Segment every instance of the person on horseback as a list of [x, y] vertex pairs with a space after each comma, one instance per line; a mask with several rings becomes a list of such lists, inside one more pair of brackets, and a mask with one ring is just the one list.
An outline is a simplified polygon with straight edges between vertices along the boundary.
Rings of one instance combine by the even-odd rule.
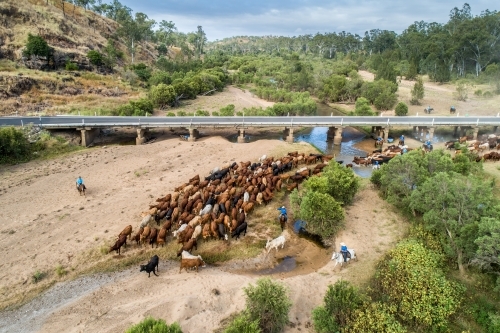
[[287, 211], [285, 207], [286, 206], [283, 206], [279, 208], [276, 210], [280, 210], [280, 214], [278, 218], [279, 219], [280, 219], [282, 215], [283, 216], [285, 217], [285, 221], [287, 221]]
[[347, 258], [351, 256], [350, 255], [348, 251], [348, 249], [345, 243], [341, 242], [340, 245], [340, 251], [344, 259], [344, 262], [347, 262]]
[[76, 184], [77, 190], [79, 186], [82, 185], [83, 185], [83, 188], [86, 189], [86, 188], [84, 184], [83, 180], [81, 176], [79, 176], [76, 181]]
[[404, 135], [401, 135], [399, 141], [400, 139], [400, 145], [404, 146], [404, 139], [405, 141]]

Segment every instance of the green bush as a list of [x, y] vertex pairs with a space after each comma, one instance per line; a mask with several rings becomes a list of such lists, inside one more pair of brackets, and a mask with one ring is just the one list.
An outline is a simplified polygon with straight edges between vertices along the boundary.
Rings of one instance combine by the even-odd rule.
[[175, 117], [176, 115], [176, 114], [172, 112], [168, 112], [166, 115], [166, 116], [171, 117]]
[[439, 267], [440, 256], [429, 250], [415, 240], [408, 240], [400, 243], [380, 262], [375, 276], [376, 284], [375, 291], [378, 298], [383, 300], [388, 306], [389, 312], [396, 316], [407, 324], [416, 327], [446, 327], [450, 316], [459, 308], [463, 287], [447, 280]]
[[158, 107], [162, 109], [172, 104], [175, 100], [176, 95], [176, 91], [174, 90], [173, 86], [161, 83], [151, 88], [149, 93], [149, 97], [153, 104]]
[[474, 91], [474, 95], [479, 97], [483, 95], [483, 93], [481, 89], [476, 90]]
[[340, 165], [335, 161], [333, 159], [323, 170], [322, 177], [326, 177], [328, 181], [328, 194], [331, 196], [342, 205], [347, 205], [351, 203], [359, 188], [359, 178], [354, 173], [351, 168], [347, 168]]
[[355, 107], [355, 115], [358, 116], [372, 116], [375, 114], [374, 113], [371, 108], [370, 105], [369, 101], [365, 98], [364, 97], [360, 97], [356, 100]]
[[262, 331], [259, 327], [259, 319], [251, 320], [249, 315], [245, 311], [236, 317], [228, 326], [223, 332], [226, 333], [259, 333]]
[[72, 62], [68, 60], [65, 65], [65, 69], [69, 71], [75, 71], [79, 70], [79, 68], [77, 64]]
[[103, 57], [101, 53], [95, 50], [91, 50], [87, 53], [87, 57], [92, 65], [99, 66], [103, 64]]
[[210, 116], [210, 113], [208, 111], [202, 110], [197, 110], [194, 115], [197, 116]]
[[381, 332], [390, 333], [403, 333], [407, 331], [389, 312], [385, 306], [379, 303], [371, 303], [371, 304], [362, 309], [357, 310], [354, 314], [345, 331], [345, 333], [355, 333], [359, 332], [368, 333], [377, 333]]
[[151, 317], [147, 317], [141, 322], [137, 324], [132, 326], [126, 330], [126, 333], [182, 333], [180, 326], [176, 323], [169, 325], [162, 319], [155, 319]]
[[306, 220], [308, 223], [307, 228], [309, 232], [320, 236], [324, 239], [331, 237], [344, 227], [344, 212], [339, 202], [338, 202], [328, 194], [312, 191], [307, 191], [300, 201], [300, 208], [298, 214], [300, 218]]
[[151, 86], [155, 86], [161, 83], [166, 84], [171, 84], [172, 82], [171, 76], [167, 73], [162, 71], [157, 71], [159, 72], [156, 72], [149, 78], [148, 83]]
[[31, 152], [31, 148], [27, 138], [24, 134], [23, 131], [14, 127], [4, 127], [0, 129], [0, 164], [12, 163], [16, 163], [26, 161], [30, 159]]
[[398, 116], [406, 116], [408, 113], [408, 106], [403, 102], [399, 102], [396, 107], [395, 110], [395, 114]]
[[246, 296], [246, 305], [248, 316], [251, 321], [259, 321], [259, 326], [263, 333], [280, 333], [288, 322], [288, 314], [292, 304], [287, 293], [285, 286], [268, 278], [257, 279], [256, 285], [251, 285], [243, 289]]
[[362, 306], [364, 297], [360, 294], [356, 288], [350, 285], [350, 283], [344, 280], [340, 280], [333, 285], [329, 285], [324, 298], [324, 304], [314, 309], [312, 313], [312, 316], [316, 332], [323, 333], [337, 332], [347, 324], [353, 317], [355, 311]]
[[29, 33], [28, 36], [27, 42], [24, 49], [23, 54], [24, 56], [29, 57], [33, 55], [38, 56], [47, 57], [51, 54], [51, 49], [45, 40], [40, 36], [36, 36]]
[[221, 115], [219, 113], [218, 111], [213, 111], [212, 114], [212, 116], [216, 117]]
[[220, 116], [226, 117], [229, 116], [234, 116], [235, 110], [235, 106], [232, 104], [230, 104], [224, 107], [219, 110], [220, 112]]

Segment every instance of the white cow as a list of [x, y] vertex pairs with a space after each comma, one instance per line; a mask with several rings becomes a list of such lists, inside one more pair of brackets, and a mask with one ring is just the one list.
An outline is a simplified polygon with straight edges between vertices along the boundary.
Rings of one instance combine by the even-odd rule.
[[266, 160], [267, 156], [265, 155], [264, 155], [260, 158], [259, 159], [260, 163], [261, 162], [265, 160]]
[[266, 244], [266, 249], [268, 250], [268, 254], [272, 248], [275, 248], [277, 252], [279, 246], [281, 245], [282, 250], [284, 247], [285, 241], [285, 237], [282, 235], [272, 240], [268, 240]]
[[357, 258], [354, 250], [352, 249], [348, 249], [348, 251], [350, 254], [350, 258], [347, 258], [345, 263], [344, 260], [342, 253], [338, 252], [334, 252], [331, 260], [335, 260], [336, 262], [334, 266], [334, 269], [337, 265], [338, 263], [342, 269], [343, 264], [348, 262], [351, 260], [357, 260]]
[[244, 194], [244, 198], [243, 202], [248, 202], [250, 197], [249, 193], [248, 193], [246, 190]]
[[207, 205], [200, 211], [199, 215], [202, 216], [208, 214], [209, 214], [212, 209], [213, 206], [211, 205]]
[[187, 228], [188, 224], [182, 224], [178, 229], [172, 232], [173, 233], [173, 237], [176, 238], [178, 234]]
[[143, 219], [140, 224], [140, 227], [144, 228], [145, 227], [148, 225], [152, 218], [152, 215], [148, 214], [149, 215], [146, 215]]

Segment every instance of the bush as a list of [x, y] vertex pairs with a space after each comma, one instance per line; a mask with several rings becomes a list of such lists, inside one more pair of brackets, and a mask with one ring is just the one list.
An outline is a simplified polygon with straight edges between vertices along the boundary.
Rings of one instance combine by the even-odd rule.
[[328, 194], [312, 191], [307, 191], [300, 201], [299, 217], [307, 221], [308, 223], [308, 232], [319, 235], [324, 239], [328, 238], [337, 233], [344, 225], [344, 212], [339, 202], [338, 202]]
[[79, 70], [79, 68], [77, 64], [70, 61], [67, 61], [65, 65], [65, 69], [69, 71], [75, 71]]
[[103, 64], [103, 57], [101, 53], [95, 50], [91, 50], [87, 53], [87, 57], [92, 65], [99, 66]]
[[46, 273], [37, 270], [32, 276], [32, 279], [33, 283], [37, 283], [43, 279], [46, 275]]
[[429, 250], [415, 240], [407, 240], [398, 244], [395, 249], [391, 250], [379, 266], [375, 277], [377, 285], [375, 289], [378, 293], [379, 298], [385, 300], [392, 314], [398, 317], [407, 324], [418, 327], [446, 327], [448, 318], [457, 310], [460, 304], [460, 293], [464, 291], [462, 287], [447, 280], [439, 267], [440, 256]]
[[168, 84], [167, 85], [172, 83], [172, 80], [169, 74], [165, 72], [161, 71], [155, 73], [149, 78], [148, 83], [151, 86], [155, 86], [161, 83], [166, 84]]
[[255, 286], [251, 285], [245, 288], [247, 313], [251, 321], [258, 321], [260, 329], [265, 333], [274, 333], [281, 332], [288, 322], [288, 314], [291, 307], [291, 302], [287, 294], [287, 290], [282, 284], [275, 282], [269, 278], [262, 278], [257, 281]]
[[351, 320], [355, 311], [363, 304], [363, 297], [355, 287], [351, 286], [349, 282], [341, 280], [332, 285], [329, 285], [324, 298], [324, 305], [318, 307], [313, 310], [312, 314], [315, 330], [321, 333], [337, 332]]
[[356, 311], [345, 332], [348, 333], [352, 332], [353, 333], [361, 332], [366, 333], [377, 333], [381, 332], [394, 333], [403, 333], [407, 331], [389, 312], [386, 307], [379, 303], [372, 303], [364, 308]]
[[479, 90], [474, 91], [474, 95], [479, 97], [483, 95], [483, 94], [482, 90], [478, 89]]
[[175, 117], [176, 115], [176, 114], [172, 112], [169, 112], [165, 115], [168, 117]]
[[355, 115], [358, 116], [373, 116], [374, 114], [367, 99], [363, 97], [359, 97], [356, 101], [355, 106]]
[[137, 324], [132, 326], [126, 330], [126, 333], [182, 333], [180, 326], [176, 323], [170, 324], [172, 325], [167, 325], [163, 319], [155, 319], [151, 317], [147, 317], [141, 322]]
[[408, 113], [408, 106], [403, 102], [399, 102], [396, 107], [395, 110], [395, 114], [398, 116], [406, 116]]
[[208, 111], [202, 110], [197, 110], [194, 115], [197, 116], [210, 116], [210, 113]]
[[158, 107], [162, 109], [170, 105], [175, 101], [176, 93], [173, 86], [161, 83], [151, 88], [149, 93], [149, 97], [153, 104]]
[[261, 331], [259, 327], [259, 319], [251, 320], [247, 312], [243, 312], [236, 317], [228, 326], [223, 332], [226, 333], [260, 333]]
[[351, 168], [347, 168], [340, 165], [335, 161], [332, 160], [327, 167], [323, 169], [322, 177], [326, 177], [328, 181], [328, 194], [331, 196], [342, 205], [347, 205], [351, 203], [359, 187], [359, 178], [354, 173]]
[[0, 164], [12, 163], [16, 163], [25, 161], [29, 160], [31, 152], [31, 148], [27, 138], [22, 131], [13, 127], [4, 127], [0, 129]]
[[235, 110], [235, 106], [232, 104], [230, 104], [220, 109], [220, 116], [224, 116], [225, 117], [230, 116], [234, 116]]
[[51, 49], [45, 40], [40, 36], [35, 36], [30, 33], [29, 32], [27, 42], [25, 46], [25, 48], [23, 52], [24, 56], [29, 57], [33, 55], [38, 56], [47, 57], [50, 55]]

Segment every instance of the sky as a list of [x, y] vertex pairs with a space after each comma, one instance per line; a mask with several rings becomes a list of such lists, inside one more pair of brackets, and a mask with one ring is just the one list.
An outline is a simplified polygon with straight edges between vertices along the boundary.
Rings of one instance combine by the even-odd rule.
[[[163, 0], [121, 0], [121, 3], [129, 7], [135, 12], [142, 12], [157, 22], [164, 20], [174, 22], [179, 31], [187, 33], [197, 30], [197, 26], [201, 24], [209, 41], [235, 36], [251, 36], [278, 35], [291, 37], [300, 35], [344, 31], [363, 36], [364, 32], [372, 29], [391, 30], [399, 34], [415, 21], [447, 23], [450, 11], [455, 7], [462, 8], [464, 1], [439, 0], [388, 0], [384, 1], [362, 0], [338, 0], [334, 1], [316, 0]], [[500, 0], [475, 0], [469, 2], [473, 15], [478, 15], [484, 10], [500, 10]]]

